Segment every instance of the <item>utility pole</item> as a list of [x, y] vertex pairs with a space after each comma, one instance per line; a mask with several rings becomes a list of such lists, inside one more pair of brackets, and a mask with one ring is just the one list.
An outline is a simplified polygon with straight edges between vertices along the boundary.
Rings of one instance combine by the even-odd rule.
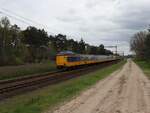
[[115, 46], [105, 46], [103, 47], [110, 48], [115, 48], [115, 53], [117, 56], [117, 45]]

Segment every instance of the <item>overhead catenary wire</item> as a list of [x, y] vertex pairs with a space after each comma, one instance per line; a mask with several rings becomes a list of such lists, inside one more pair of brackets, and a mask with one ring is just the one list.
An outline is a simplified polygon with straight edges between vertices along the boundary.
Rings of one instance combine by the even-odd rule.
[[31, 25], [31, 24], [23, 20], [11, 15], [6, 13], [2, 11], [0, 11], [0, 14], [2, 14], [6, 16], [16, 20], [21, 22], [27, 25]]
[[41, 26], [45, 26], [44, 27], [46, 26], [37, 22], [27, 18], [17, 14], [7, 9], [3, 8], [0, 8], [6, 12], [10, 13], [23, 19], [30, 22], [37, 24]]
[[48, 30], [48, 33], [54, 35], [54, 33], [49, 31], [49, 29], [52, 29], [50, 28], [49, 27], [44, 25], [32, 20], [25, 17], [19, 15], [13, 12], [3, 8], [1, 8], [0, 11], [0, 13], [6, 16], [21, 22], [29, 26], [32, 26], [32, 24], [36, 26], [41, 27], [44, 29]]
[[[51, 35], [55, 35], [59, 33], [61, 34], [61, 32], [52, 28], [48, 27], [50, 26], [44, 25], [36, 21], [25, 17], [16, 13], [5, 8], [0, 8], [0, 14], [6, 15], [6, 16], [21, 22], [29, 26], [30, 26], [34, 25], [38, 27], [42, 27], [42, 28], [47, 30], [47, 33]], [[70, 35], [66, 35], [67, 38], [73, 37], [75, 36]], [[55, 30], [57, 33], [51, 32], [51, 29]]]
[[[54, 30], [54, 29], [46, 25], [40, 23], [36, 21], [25, 17], [16, 13], [5, 8], [1, 8], [2, 10], [6, 12], [14, 15], [20, 18], [33, 24], [44, 28], [45, 30], [46, 28], [49, 32], [51, 34], [55, 34], [53, 33], [48, 30], [52, 29]], [[59, 31], [57, 30], [55, 30], [55, 31]]]

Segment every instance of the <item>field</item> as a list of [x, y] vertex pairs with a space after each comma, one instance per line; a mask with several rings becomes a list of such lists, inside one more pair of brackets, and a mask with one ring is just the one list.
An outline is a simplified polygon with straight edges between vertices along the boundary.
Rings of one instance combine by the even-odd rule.
[[140, 60], [142, 61], [138, 60], [135, 60], [136, 63], [141, 67], [144, 72], [148, 77], [149, 79], [150, 77], [150, 62], [148, 61]]
[[94, 84], [101, 79], [105, 78], [107, 76], [122, 66], [125, 62], [121, 62], [105, 68], [104, 68], [95, 72], [90, 73], [85, 76], [81, 76], [81, 77], [66, 81], [67, 82], [60, 83], [56, 85], [49, 86], [37, 91], [34, 91], [25, 95], [21, 95], [0, 103], [0, 109], [1, 113], [40, 113], [46, 110], [51, 109], [51, 110], [61, 103], [72, 98], [72, 97], [76, 96], [82, 91], [88, 88], [92, 85]]
[[11, 79], [18, 77], [29, 76], [33, 74], [39, 74], [44, 72], [53, 71], [51, 70], [56, 70], [56, 67], [54, 62], [52, 62], [48, 61], [44, 63], [30, 64], [23, 65], [17, 66], [10, 66], [0, 67], [0, 80], [4, 80]]

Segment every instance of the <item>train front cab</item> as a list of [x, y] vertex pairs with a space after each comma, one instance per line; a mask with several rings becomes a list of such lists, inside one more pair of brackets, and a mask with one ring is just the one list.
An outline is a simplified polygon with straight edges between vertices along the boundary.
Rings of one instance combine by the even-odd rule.
[[56, 58], [56, 64], [58, 69], [62, 69], [66, 66], [67, 60], [67, 56], [65, 55], [57, 55]]
[[81, 56], [75, 55], [57, 55], [56, 60], [56, 64], [58, 69], [70, 69], [68, 68], [72, 69], [70, 68], [76, 68], [77, 67], [85, 64], [85, 61], [82, 61], [80, 57]]

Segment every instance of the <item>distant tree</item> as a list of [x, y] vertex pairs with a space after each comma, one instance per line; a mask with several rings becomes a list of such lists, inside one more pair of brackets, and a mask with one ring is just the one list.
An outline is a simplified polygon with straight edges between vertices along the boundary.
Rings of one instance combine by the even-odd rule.
[[106, 54], [105, 53], [104, 45], [102, 43], [100, 46], [99, 44], [98, 50], [98, 54], [102, 55]]
[[68, 39], [67, 42], [67, 50], [70, 50], [75, 52], [76, 51], [75, 46], [74, 47], [75, 41], [72, 39]]
[[85, 47], [86, 45], [83, 39], [81, 37], [81, 39], [78, 44], [79, 49], [78, 52], [82, 54], [86, 53], [85, 52]]
[[53, 43], [51, 42], [49, 42], [48, 46], [48, 50], [47, 55], [48, 53], [48, 58], [53, 59], [51, 60], [55, 60], [55, 57], [57, 53]]
[[105, 50], [105, 55], [113, 55], [113, 53], [109, 50]]
[[144, 46], [143, 53], [144, 51], [144, 56], [146, 59], [150, 59], [150, 29], [149, 32], [148, 32], [146, 37], [144, 41]]
[[89, 54], [94, 54], [92, 55], [97, 54], [98, 54], [98, 47], [94, 46], [90, 46], [90, 50]]
[[10, 23], [7, 17], [3, 17], [0, 21], [0, 60], [1, 64], [3, 64], [7, 62], [8, 62], [9, 58], [8, 59], [9, 54], [8, 56], [9, 52], [7, 51], [11, 50], [11, 45], [12, 47], [11, 43], [10, 30]]
[[50, 36], [50, 39], [53, 44], [53, 45], [57, 52], [64, 51], [62, 50], [67, 50], [67, 42], [66, 35], [59, 34], [55, 36]]
[[41, 49], [44, 50], [42, 49], [47, 49], [49, 41], [49, 36], [48, 38], [47, 32], [44, 31], [44, 29], [40, 30], [42, 29], [38, 29], [34, 27], [29, 26], [31, 27], [29, 27], [25, 30], [22, 32], [24, 37], [23, 38], [22, 40], [25, 45], [26, 43], [26, 46], [28, 46], [31, 56], [29, 57], [31, 57], [30, 61], [32, 62], [32, 61], [36, 62], [34, 61], [39, 60], [41, 61], [41, 58], [42, 54]]
[[90, 54], [90, 49], [91, 49], [89, 44], [86, 43], [85, 48], [85, 54]]
[[12, 44], [14, 48], [18, 48], [19, 44], [20, 46], [21, 41], [20, 37], [21, 37], [20, 31], [21, 31], [19, 27], [16, 25], [12, 25], [14, 26], [11, 26], [10, 30], [11, 34]]
[[29, 45], [30, 46], [34, 47], [47, 46], [48, 44], [49, 39], [47, 34], [48, 33], [43, 30], [45, 29], [40, 30], [42, 29], [38, 29], [34, 27], [29, 26], [31, 27], [29, 27], [25, 30], [23, 32], [24, 37], [23, 41], [24, 43]]
[[143, 31], [136, 33], [131, 39], [130, 44], [131, 50], [135, 52], [138, 58], [144, 58], [144, 52], [145, 44], [145, 40], [147, 36], [147, 32]]
[[80, 53], [80, 47], [78, 42], [77, 41], [73, 41], [75, 42], [71, 42], [73, 43], [72, 46], [72, 51], [76, 53]]
[[23, 44], [22, 44], [21, 40], [23, 36], [22, 36], [20, 28], [16, 25], [12, 25], [10, 29], [11, 37], [11, 43], [13, 48], [16, 55], [22, 54], [22, 48]]

